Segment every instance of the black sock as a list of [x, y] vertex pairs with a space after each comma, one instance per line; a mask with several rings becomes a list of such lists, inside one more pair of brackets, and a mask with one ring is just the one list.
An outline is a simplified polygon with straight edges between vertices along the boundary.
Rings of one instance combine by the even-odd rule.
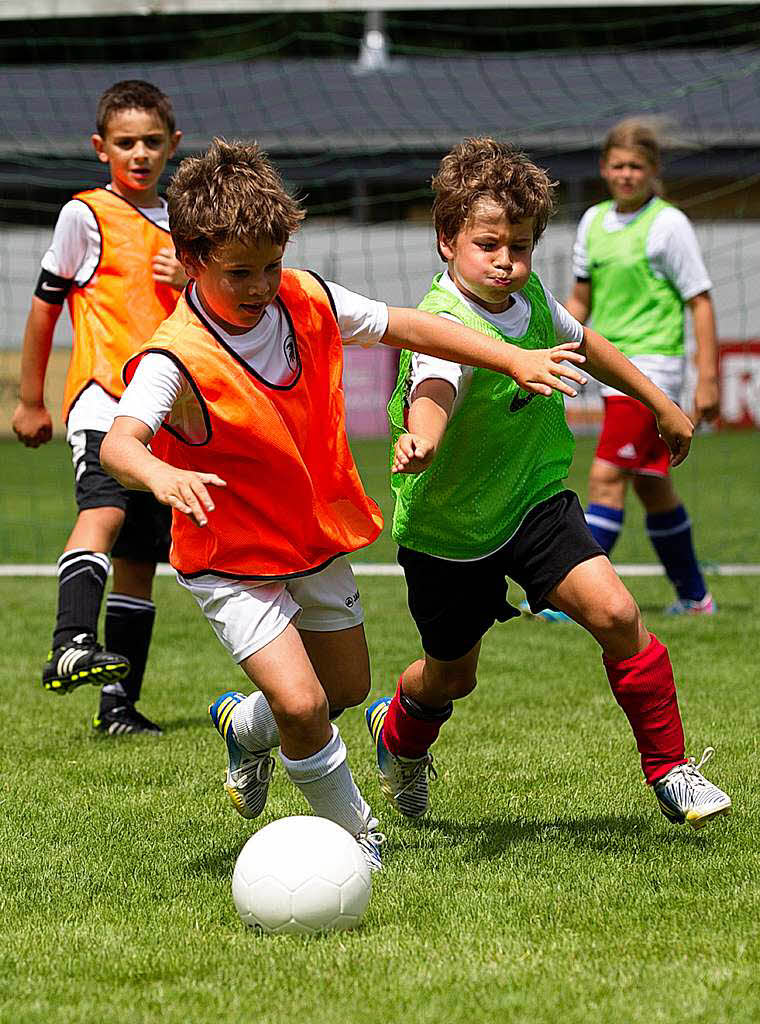
[[58, 606], [55, 629], [53, 635], [53, 649], [84, 633], [94, 641], [97, 635], [97, 623], [110, 564], [107, 554], [81, 549], [74, 549], [64, 553], [58, 560]]
[[120, 681], [119, 685], [130, 702], [134, 703], [139, 699], [152, 633], [155, 616], [155, 606], [152, 601], [111, 592], [107, 599], [105, 625], [105, 650], [127, 657], [131, 665], [129, 675]]

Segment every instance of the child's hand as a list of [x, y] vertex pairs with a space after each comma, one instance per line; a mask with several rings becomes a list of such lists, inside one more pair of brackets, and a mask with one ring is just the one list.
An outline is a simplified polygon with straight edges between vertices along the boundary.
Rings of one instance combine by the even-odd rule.
[[395, 445], [392, 467], [392, 473], [404, 473], [417, 474], [422, 472], [431, 464], [436, 452], [436, 447], [433, 442], [417, 434], [405, 433], [400, 436]]
[[720, 415], [720, 394], [717, 380], [706, 380], [700, 377], [697, 382], [694, 400], [694, 419], [697, 426], [703, 421], [712, 422]]
[[660, 435], [667, 445], [671, 453], [671, 465], [675, 467], [684, 461], [688, 454], [694, 430], [694, 424], [678, 406], [670, 402], [665, 410], [657, 415], [658, 430]]
[[181, 264], [171, 249], [166, 248], [159, 251], [152, 261], [153, 277], [156, 282], [168, 285], [178, 291], [182, 290], [187, 283], [188, 279]]
[[207, 525], [207, 512], [214, 511], [215, 505], [205, 484], [226, 487], [226, 482], [215, 474], [203, 473], [178, 469], [165, 463], [159, 463], [151, 472], [148, 482], [151, 490], [158, 500], [192, 517], [200, 527]]
[[582, 365], [587, 357], [576, 351], [582, 343], [578, 342], [567, 342], [549, 349], [526, 350], [515, 347], [514, 360], [509, 373], [522, 389], [541, 395], [550, 395], [555, 390], [572, 397], [577, 397], [577, 391], [560, 378], [566, 378], [582, 386], [587, 383], [587, 379], [576, 369], [563, 365], [563, 360]]
[[23, 402], [19, 402], [12, 417], [12, 428], [19, 440], [27, 447], [36, 448], [50, 441], [53, 434], [51, 416], [44, 405], [29, 405]]

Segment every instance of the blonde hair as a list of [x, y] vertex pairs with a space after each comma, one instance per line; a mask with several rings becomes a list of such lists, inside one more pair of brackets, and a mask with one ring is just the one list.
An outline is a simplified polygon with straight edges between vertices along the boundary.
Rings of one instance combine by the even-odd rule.
[[207, 152], [200, 156], [186, 158], [180, 164], [167, 189], [170, 228], [177, 253], [181, 256], [190, 256], [202, 265], [231, 243], [256, 244], [265, 241], [284, 246], [306, 214], [298, 201], [289, 194], [279, 174], [257, 143], [215, 138]]
[[612, 148], [623, 148], [637, 150], [655, 169], [659, 170], [661, 163], [661, 144], [656, 122], [641, 118], [630, 117], [619, 122], [611, 128], [606, 137], [601, 150], [602, 159], [606, 161]]
[[534, 243], [541, 237], [555, 208], [554, 194], [557, 184], [524, 153], [509, 145], [488, 137], [466, 138], [451, 150], [442, 160], [432, 182], [434, 194], [433, 219], [437, 237], [452, 240], [473, 215], [474, 209], [481, 200], [489, 200], [500, 206], [511, 223], [530, 217], [534, 217]]

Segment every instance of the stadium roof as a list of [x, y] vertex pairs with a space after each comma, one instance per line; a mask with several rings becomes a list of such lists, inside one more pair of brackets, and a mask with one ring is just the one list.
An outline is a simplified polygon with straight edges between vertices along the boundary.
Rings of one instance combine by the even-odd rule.
[[184, 130], [183, 153], [203, 148], [213, 136], [256, 138], [271, 154], [301, 163], [305, 175], [310, 162], [363, 158], [382, 162], [383, 156], [440, 152], [467, 135], [488, 133], [510, 140], [533, 152], [566, 152], [595, 149], [612, 122], [630, 114], [648, 114], [662, 118], [666, 137], [681, 151], [747, 150], [760, 144], [760, 49], [621, 52], [574, 54], [551, 52], [452, 57], [394, 59], [387, 70], [362, 72], [351, 61], [328, 59], [174, 62], [1, 68], [5, 98], [0, 115], [0, 159], [22, 165], [26, 157], [90, 158], [95, 102], [104, 88], [122, 78], [142, 78], [154, 82], [172, 97], [179, 127]]

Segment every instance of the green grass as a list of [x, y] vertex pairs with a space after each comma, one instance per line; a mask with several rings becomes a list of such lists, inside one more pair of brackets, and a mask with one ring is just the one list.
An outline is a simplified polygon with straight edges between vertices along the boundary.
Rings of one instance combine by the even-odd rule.
[[[520, 620], [494, 629], [485, 642], [478, 690], [460, 705], [436, 748], [440, 780], [433, 786], [431, 814], [423, 824], [405, 823], [384, 806], [374, 777], [370, 744], [358, 709], [340, 720], [357, 778], [388, 833], [384, 867], [361, 930], [317, 939], [262, 938], [242, 928], [230, 900], [230, 880], [235, 858], [252, 828], [229, 807], [222, 791], [223, 753], [204, 711], [210, 698], [243, 682], [190, 601], [169, 578], [157, 581], [158, 623], [143, 705], [167, 729], [163, 738], [108, 740], [88, 728], [97, 693], [89, 688], [63, 698], [44, 693], [37, 683], [55, 598], [54, 580], [0, 580], [5, 641], [0, 688], [6, 719], [1, 755], [0, 896], [0, 1019], [4, 1024], [107, 1021], [191, 1024], [220, 1020], [322, 1024], [371, 1018], [385, 1024], [451, 1024], [500, 1021], [748, 1024], [757, 1020], [759, 819], [755, 652], [760, 642], [753, 580], [721, 579], [722, 613], [716, 620], [669, 621], [656, 612], [669, 595], [662, 579], [635, 581], [651, 627], [668, 642], [677, 672], [690, 752], [698, 756], [709, 742], [719, 750], [709, 774], [733, 795], [737, 813], [698, 834], [668, 825], [639, 779], [636, 752], [623, 717], [609, 695], [594, 642], [579, 629]], [[419, 650], [400, 579], [362, 579], [376, 694], [389, 691], [397, 674]], [[279, 769], [263, 821], [307, 808]]]
[[[6, 724], [0, 752], [0, 1021], [4, 1024], [155, 1024], [206, 1024], [213, 1021], [314, 1024], [375, 1020], [380, 1024], [749, 1024], [758, 1021], [760, 793], [757, 742], [758, 583], [754, 578], [719, 578], [711, 581], [722, 611], [714, 620], [668, 620], [659, 613], [670, 594], [664, 579], [631, 580], [650, 627], [668, 644], [676, 670], [689, 753], [699, 756], [708, 743], [718, 749], [707, 773], [735, 799], [735, 814], [698, 834], [668, 825], [640, 780], [634, 743], [606, 684], [595, 642], [575, 626], [546, 626], [524, 619], [496, 627], [485, 640], [478, 689], [458, 707], [435, 749], [440, 776], [432, 789], [431, 815], [421, 823], [403, 822], [383, 802], [375, 779], [370, 743], [358, 708], [340, 719], [357, 779], [386, 831], [385, 864], [361, 929], [314, 939], [260, 937], [242, 927], [231, 902], [230, 879], [236, 855], [252, 830], [223, 797], [223, 748], [206, 716], [208, 699], [243, 682], [189, 598], [170, 578], [157, 580], [158, 621], [142, 707], [166, 728], [164, 738], [105, 739], [88, 727], [97, 696], [89, 687], [62, 699], [43, 692], [38, 682], [55, 606], [54, 580], [0, 579], [4, 643], [0, 689]], [[757, 561], [756, 492], [756, 435], [701, 438], [696, 458], [678, 477], [707, 555], [721, 561]], [[70, 522], [70, 475], [62, 448], [27, 453], [11, 443], [2, 452], [12, 485], [3, 492], [3, 560], [53, 561]], [[376, 695], [390, 692], [400, 671], [419, 651], [400, 578], [361, 578]], [[307, 808], [279, 768], [262, 822]], [[363, 476], [373, 494], [383, 491], [381, 446], [358, 445]], [[632, 527], [622, 541], [620, 560], [651, 561], [643, 531]], [[385, 537], [366, 554], [376, 562], [391, 559]], [[583, 442], [578, 461], [579, 484], [591, 446]]]
[[[758, 433], [749, 431], [698, 436], [687, 462], [674, 473], [677, 486], [694, 522], [696, 541], [701, 557], [708, 562], [760, 562], [760, 534], [757, 529], [756, 512], [759, 475], [757, 465]], [[55, 562], [71, 527], [76, 512], [73, 496], [73, 474], [68, 446], [61, 439], [37, 450], [25, 450], [17, 441], [0, 438], [0, 459], [4, 468], [4, 484], [0, 492], [0, 562]], [[385, 441], [354, 441], [353, 446], [366, 489], [380, 504], [389, 522], [391, 505], [387, 474], [387, 446]], [[652, 562], [654, 557], [642, 527], [643, 520], [639, 505], [631, 498], [627, 510], [628, 523], [614, 556], [621, 562]], [[587, 474], [595, 443], [592, 438], [580, 438], [568, 485], [585, 497]], [[395, 561], [395, 549], [387, 529], [376, 543], [355, 556], [359, 561]]]

